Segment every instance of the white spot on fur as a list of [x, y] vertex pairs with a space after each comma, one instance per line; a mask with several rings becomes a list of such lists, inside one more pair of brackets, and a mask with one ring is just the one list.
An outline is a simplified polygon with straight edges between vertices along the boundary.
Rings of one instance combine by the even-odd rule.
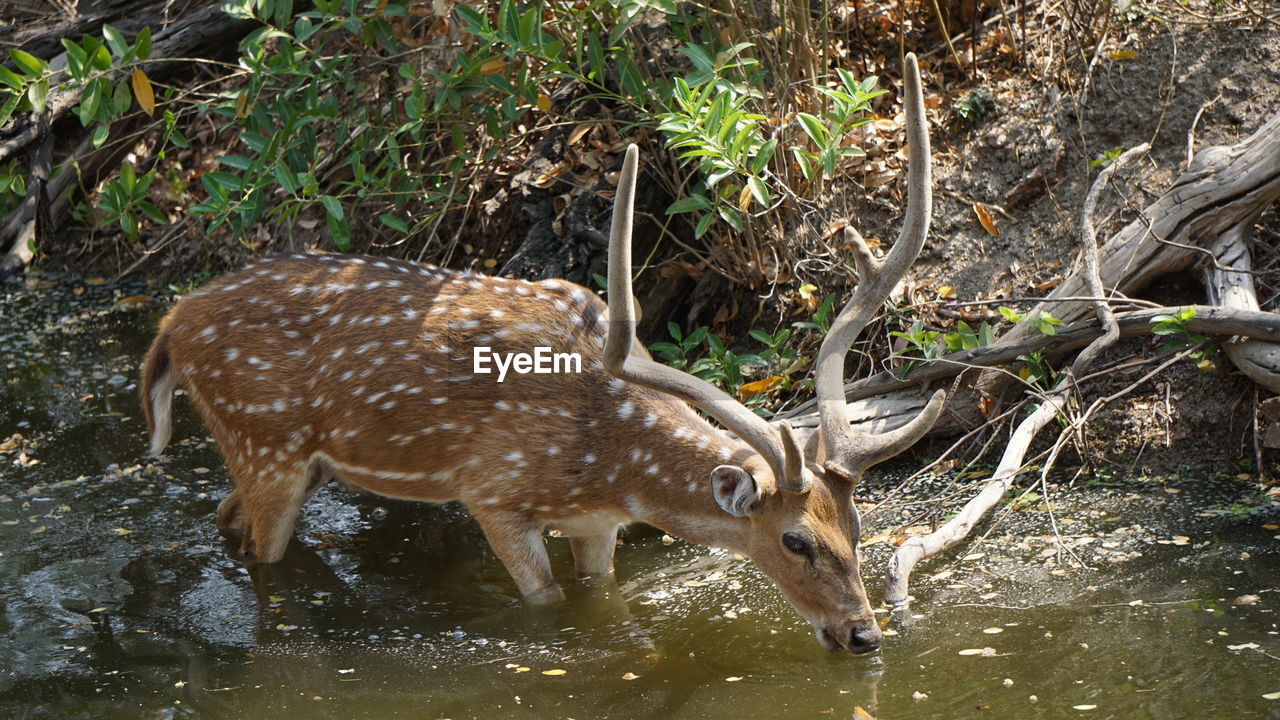
[[629, 399], [618, 406], [616, 411], [617, 417], [621, 420], [625, 420], [630, 417], [634, 410], [634, 405]]

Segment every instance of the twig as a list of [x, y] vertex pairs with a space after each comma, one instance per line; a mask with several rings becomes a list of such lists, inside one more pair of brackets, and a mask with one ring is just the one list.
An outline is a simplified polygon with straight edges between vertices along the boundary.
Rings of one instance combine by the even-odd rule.
[[[884, 601], [896, 607], [905, 606], [909, 601], [908, 584], [911, 571], [918, 562], [935, 556], [960, 542], [1008, 490], [1017, 474], [1025, 467], [1024, 458], [1035, 435], [1067, 406], [1069, 397], [1076, 389], [1076, 378], [1084, 374], [1093, 360], [1120, 337], [1118, 324], [1107, 303], [1100, 300], [1094, 304], [1104, 332], [1088, 345], [1073, 364], [1060, 388], [1056, 390], [1027, 418], [1022, 421], [1014, 432], [996, 469], [987, 485], [949, 521], [930, 535], [910, 538], [897, 549], [889, 562], [885, 578]], [[1125, 153], [1095, 179], [1082, 205], [1078, 230], [1090, 293], [1100, 298], [1103, 294], [1098, 267], [1098, 249], [1091, 219], [1100, 193], [1116, 170], [1126, 162], [1150, 148], [1144, 144]]]
[[145, 249], [141, 255], [128, 267], [116, 275], [112, 282], [113, 284], [137, 270], [148, 258], [157, 253], [171, 242], [188, 223], [190, 216], [186, 217], [170, 226], [156, 243], [150, 247]]
[[1042, 404], [1029, 416], [1020, 423], [1010, 439], [1003, 457], [986, 486], [962, 508], [960, 512], [931, 535], [910, 538], [899, 547], [890, 559], [885, 578], [884, 602], [895, 607], [905, 606], [909, 598], [907, 591], [910, 574], [917, 562], [937, 555], [964, 539], [976, 524], [1003, 496], [1023, 465], [1022, 460], [1036, 433], [1055, 417], [1065, 403], [1065, 395], [1059, 394]]
[[1213, 99], [1207, 101], [1201, 105], [1194, 117], [1187, 135], [1186, 154], [1186, 160], [1183, 168], [1183, 172], [1187, 172], [1194, 157], [1194, 138], [1196, 129], [1203, 114], [1209, 106], [1221, 99], [1223, 93], [1219, 92]]
[[940, 30], [946, 43], [948, 49], [963, 77], [967, 75], [963, 62], [955, 48], [949, 33], [939, 5], [938, 0], [932, 0], [932, 6], [939, 25]]
[[[1092, 220], [1097, 203], [1103, 189], [1118, 170], [1136, 157], [1149, 151], [1151, 145], [1144, 143], [1126, 151], [1100, 172], [1087, 194], [1081, 208], [1078, 224], [1078, 230], [1084, 268], [1084, 277], [1090, 294], [1096, 297], [1103, 297], [1105, 292], [1101, 283], [1096, 235]], [[1118, 340], [1120, 332], [1114, 313], [1106, 301], [1095, 301], [1095, 311], [1104, 331], [1103, 335], [1085, 348], [1076, 359], [1071, 368], [1072, 375], [1078, 377], [1090, 366], [1099, 354]]]

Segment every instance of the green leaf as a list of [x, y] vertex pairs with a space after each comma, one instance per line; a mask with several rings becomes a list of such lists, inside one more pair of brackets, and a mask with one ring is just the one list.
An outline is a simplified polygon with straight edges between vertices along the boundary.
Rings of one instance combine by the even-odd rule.
[[324, 206], [329, 216], [335, 220], [342, 221], [344, 217], [343, 207], [340, 201], [335, 197], [328, 195], [322, 195], [318, 198]]
[[128, 81], [122, 80], [116, 85], [112, 101], [112, 110], [115, 115], [124, 115], [128, 110], [132, 101], [132, 95], [130, 90]]
[[232, 154], [219, 157], [218, 161], [222, 164], [237, 170], [246, 171], [253, 165], [252, 161], [245, 157]]
[[803, 175], [806, 180], [812, 180], [814, 172], [814, 163], [816, 156], [812, 153], [797, 146], [792, 146], [790, 149], [795, 159], [800, 166]]
[[[225, 188], [214, 180], [209, 173], [201, 175], [201, 183], [207, 194], [221, 205], [224, 205], [228, 201], [228, 196]], [[218, 207], [210, 202], [208, 205], [212, 210], [216, 212]], [[191, 210], [195, 213], [195, 207]]]
[[684, 213], [701, 210], [708, 211], [713, 209], [712, 203], [704, 196], [698, 193], [694, 193], [689, 196], [678, 200], [667, 208], [666, 214], [670, 215]]
[[695, 238], [701, 238], [707, 231], [715, 220], [717, 216], [713, 213], [707, 213], [700, 218], [695, 228]]
[[767, 207], [771, 204], [770, 195], [764, 183], [757, 177], [751, 177], [747, 179], [747, 185], [750, 189], [752, 195], [762, 206]]
[[274, 175], [280, 185], [288, 191], [292, 195], [297, 195], [298, 191], [298, 181], [295, 174], [285, 165], [283, 161], [277, 161], [274, 170]]
[[399, 218], [389, 214], [379, 214], [379, 220], [385, 225], [402, 233], [408, 233], [409, 229], [406, 223]]
[[826, 149], [821, 154], [821, 161], [825, 172], [828, 177], [835, 177], [835, 153], [830, 149]]
[[800, 121], [805, 133], [820, 147], [825, 146], [828, 135], [827, 130], [818, 118], [807, 113], [798, 113], [797, 117]]
[[109, 124], [104, 123], [98, 125], [93, 132], [91, 140], [93, 147], [98, 148], [104, 143], [108, 136], [110, 128]]
[[103, 35], [111, 49], [112, 54], [121, 58], [125, 56], [128, 51], [128, 45], [123, 36], [119, 31], [110, 25], [103, 25]]
[[997, 309], [1000, 314], [1008, 321], [1014, 323], [1022, 322], [1023, 316], [1010, 308], [1003, 306], [999, 306]]
[[742, 222], [740, 213], [736, 210], [727, 206], [723, 206], [719, 208], [719, 214], [724, 221], [740, 233], [743, 229]]
[[770, 161], [776, 150], [778, 142], [776, 138], [774, 138], [765, 143], [758, 149], [756, 154], [752, 161], [751, 170], [753, 174], [760, 174]]
[[106, 47], [100, 41], [88, 36], [84, 36], [84, 43], [86, 54], [95, 69], [106, 71], [111, 67], [111, 57]]
[[280, 27], [286, 27], [293, 15], [293, 4], [292, 0], [276, 0], [274, 11], [275, 24]]
[[203, 181], [206, 178], [225, 190], [240, 191], [244, 188], [242, 179], [232, 173], [218, 171], [206, 173], [201, 176]]
[[22, 90], [24, 83], [22, 77], [5, 67], [0, 66], [0, 82], [6, 85], [12, 89], [18, 91]]
[[137, 204], [140, 210], [149, 218], [154, 222], [158, 224], [168, 224], [168, 218], [154, 204], [147, 200], [140, 200]]
[[84, 50], [76, 43], [64, 37], [61, 42], [66, 51], [68, 70], [72, 77], [76, 79], [83, 79], [85, 75], [85, 68], [87, 61], [87, 57]]
[[16, 48], [11, 48], [9, 51], [10, 56], [17, 65], [28, 74], [37, 77], [41, 76], [48, 68], [48, 64], [24, 51]]
[[150, 28], [144, 26], [135, 38], [135, 53], [138, 58], [145, 61], [149, 58], [152, 46]]
[[13, 94], [0, 108], [0, 126], [3, 126], [9, 119], [19, 103], [23, 96], [19, 94]]
[[49, 85], [48, 80], [42, 80], [32, 83], [28, 90], [28, 96], [33, 108], [36, 113], [42, 113], [45, 108], [49, 91]]
[[714, 68], [714, 62], [710, 54], [702, 47], [694, 44], [690, 44], [676, 50], [690, 59], [693, 63], [696, 69], [706, 72], [711, 72]]
[[335, 218], [333, 214], [326, 215], [326, 222], [334, 241], [336, 247], [341, 251], [346, 251], [350, 249], [350, 232], [347, 223], [341, 217]]

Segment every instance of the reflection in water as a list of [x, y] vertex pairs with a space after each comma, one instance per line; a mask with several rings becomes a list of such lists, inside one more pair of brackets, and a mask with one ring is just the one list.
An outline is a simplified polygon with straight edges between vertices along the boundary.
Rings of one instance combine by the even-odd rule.
[[[665, 545], [659, 532], [633, 527], [617, 555], [618, 581], [568, 582], [566, 603], [546, 610], [525, 606], [473, 522], [456, 506], [415, 506], [326, 486], [307, 506], [283, 563], [246, 567], [213, 527], [213, 509], [229, 487], [218, 457], [184, 402], [169, 456], [148, 464], [133, 380], [155, 317], [110, 309], [115, 289], [89, 285], [74, 303], [71, 280], [48, 288], [6, 287], [0, 338], [0, 440], [24, 436], [0, 461], [0, 716], [24, 718], [698, 718], [849, 718], [857, 705], [879, 718], [1279, 718], [1280, 702], [1261, 697], [1280, 690], [1275, 592], [1280, 563], [1272, 516], [1220, 510], [1248, 487], [1197, 476], [1177, 496], [1137, 483], [1113, 489], [1080, 489], [1057, 511], [1069, 540], [1092, 569], [1066, 573], [1054, 560], [1047, 521], [1037, 512], [1018, 513], [966, 562], [936, 562], [917, 580], [914, 614], [893, 619], [883, 652], [871, 657], [828, 655], [768, 581], [743, 560], [679, 543]], [[559, 578], [574, 574], [567, 541], [551, 539], [548, 546]], [[866, 566], [883, 566], [884, 549], [872, 547]]]

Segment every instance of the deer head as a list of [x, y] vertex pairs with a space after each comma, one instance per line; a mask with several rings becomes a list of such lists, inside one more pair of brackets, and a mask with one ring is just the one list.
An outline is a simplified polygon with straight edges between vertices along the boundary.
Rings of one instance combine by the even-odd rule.
[[900, 453], [929, 431], [941, 411], [945, 393], [937, 392], [918, 416], [901, 428], [876, 435], [853, 430], [845, 416], [843, 365], [847, 351], [919, 254], [927, 233], [931, 213], [929, 143], [916, 57], [909, 53], [904, 64], [906, 118], [909, 149], [908, 202], [902, 231], [886, 258], [878, 259], [856, 231], [846, 230], [846, 238], [853, 247], [859, 278], [856, 292], [840, 312], [820, 348], [816, 366], [816, 385], [820, 414], [819, 442], [801, 448], [787, 422], [774, 427], [709, 383], [651, 360], [634, 342], [635, 311], [631, 285], [631, 227], [638, 152], [635, 146], [628, 147], [615, 201], [608, 268], [608, 333], [603, 356], [605, 370], [621, 379], [681, 398], [707, 413], [753, 449], [756, 455], [736, 464], [719, 465], [711, 472], [712, 491], [723, 512], [749, 525], [745, 551], [813, 627], [822, 646], [864, 654], [879, 647], [881, 635], [859, 573], [858, 544], [861, 523], [850, 493], [867, 467]]

